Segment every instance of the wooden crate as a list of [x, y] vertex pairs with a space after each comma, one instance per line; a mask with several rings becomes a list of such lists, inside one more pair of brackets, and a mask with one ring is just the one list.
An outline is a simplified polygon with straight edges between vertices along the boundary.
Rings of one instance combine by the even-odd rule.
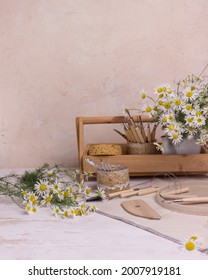
[[[77, 139], [80, 168], [80, 174], [84, 171], [91, 171], [94, 173], [97, 171], [94, 168], [85, 162], [87, 158], [99, 163], [101, 159], [111, 164], [120, 164], [129, 167], [130, 176], [151, 176], [160, 173], [172, 173], [177, 175], [192, 174], [197, 174], [208, 173], [208, 149], [203, 149], [201, 154], [179, 155], [164, 155], [160, 154], [142, 155], [126, 155], [126, 144], [122, 144], [123, 150], [123, 154], [116, 156], [92, 156], [88, 155], [88, 152], [90, 144], [87, 145], [86, 149], [84, 149], [85, 144], [84, 141], [84, 126], [91, 124], [122, 123], [126, 121], [125, 117], [121, 116], [117, 116], [113, 117], [76, 117]], [[142, 116], [142, 122], [152, 122], [155, 120], [146, 116]], [[136, 121], [136, 116], [134, 118]]]

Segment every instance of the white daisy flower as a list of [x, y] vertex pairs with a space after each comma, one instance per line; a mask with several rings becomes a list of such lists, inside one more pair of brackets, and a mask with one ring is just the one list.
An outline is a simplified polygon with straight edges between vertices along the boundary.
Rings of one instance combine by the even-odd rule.
[[172, 105], [173, 109], [181, 109], [182, 105], [183, 105], [182, 101], [178, 98], [176, 98], [172, 100]]
[[181, 142], [183, 137], [182, 136], [178, 131], [174, 131], [169, 134], [169, 139], [171, 139], [174, 145], [175, 144], [176, 145], [180, 143]]
[[52, 196], [50, 195], [45, 195], [41, 198], [43, 198], [41, 202], [42, 205], [46, 205], [47, 207], [51, 206]]
[[156, 149], [162, 152], [164, 152], [164, 148], [163, 148], [162, 144], [160, 144], [156, 142], [152, 143], [156, 146]]
[[172, 114], [166, 114], [168, 124], [169, 123], [175, 122], [175, 118], [174, 114], [170, 113]]
[[66, 208], [64, 208], [62, 213], [62, 217], [65, 219], [70, 217], [70, 209]]
[[191, 90], [191, 88], [186, 88], [183, 92], [182, 100], [187, 101], [185, 102], [190, 101], [194, 101], [199, 95], [199, 93], [195, 90]]
[[160, 123], [163, 125], [168, 123], [168, 119], [166, 114], [162, 114], [159, 119]]
[[57, 179], [50, 187], [53, 192], [54, 193], [58, 193], [58, 191], [62, 189], [62, 183], [60, 183]]
[[143, 88], [139, 94], [140, 97], [144, 100], [147, 96], [146, 92]]
[[193, 108], [191, 104], [187, 103], [188, 104], [184, 104], [182, 107], [182, 112], [185, 114], [190, 114], [193, 110]]
[[84, 190], [85, 195], [88, 196], [89, 195], [91, 191], [90, 187], [87, 186]]
[[206, 118], [202, 116], [197, 116], [199, 117], [195, 117], [193, 121], [194, 124], [198, 127], [199, 127], [203, 126], [206, 122]]
[[27, 200], [31, 203], [32, 203], [36, 200], [37, 202], [38, 197], [34, 194], [36, 193], [30, 192], [27, 194]]
[[91, 178], [92, 176], [92, 172], [90, 171], [84, 171], [83, 174], [85, 176], [85, 180], [88, 180], [90, 176]]
[[204, 243], [204, 242], [203, 238], [199, 237], [196, 233], [196, 235], [194, 235], [188, 238], [185, 238], [184, 243], [183, 241], [182, 247], [181, 249], [186, 252], [191, 252], [195, 251], [198, 247]]
[[64, 192], [62, 190], [58, 190], [57, 194], [59, 199], [62, 200], [64, 199]]
[[103, 198], [101, 199], [106, 199], [106, 197], [105, 190], [103, 188], [99, 187], [98, 187], [96, 191], [95, 189], [95, 191], [99, 197]]
[[186, 115], [185, 118], [186, 123], [190, 126], [192, 126], [194, 123], [194, 119], [193, 115]]
[[167, 124], [164, 130], [164, 132], [168, 134], [170, 132], [178, 129], [178, 127], [177, 123], [171, 122]]
[[143, 109], [142, 109], [145, 114], [150, 115], [152, 114], [153, 110], [153, 108], [148, 104], [144, 104], [143, 107]]
[[62, 212], [58, 206], [57, 205], [54, 209], [54, 215], [57, 216], [61, 214], [62, 214]]
[[75, 210], [72, 206], [69, 210], [70, 216], [73, 217], [75, 216]]
[[49, 182], [46, 180], [40, 180], [40, 182], [36, 183], [34, 187], [35, 192], [39, 195], [45, 195], [48, 191], [49, 193], [50, 185], [49, 187]]

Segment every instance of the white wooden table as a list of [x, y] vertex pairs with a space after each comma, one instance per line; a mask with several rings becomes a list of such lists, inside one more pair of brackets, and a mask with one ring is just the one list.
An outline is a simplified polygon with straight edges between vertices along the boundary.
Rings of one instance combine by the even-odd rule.
[[[100, 260], [107, 259], [145, 260], [152, 259], [159, 260], [164, 259], [168, 260], [175, 259], [187, 259], [207, 260], [208, 256], [197, 251], [191, 252], [183, 252], [178, 245], [162, 238], [119, 221], [94, 213], [88, 216], [65, 220], [64, 219], [55, 217], [49, 209], [41, 208], [38, 213], [31, 215], [27, 214], [13, 202], [10, 198], [2, 196], [0, 199], [0, 260], [23, 260], [21, 259], [48, 260], [54, 259], [59, 260], [91, 260], [96, 259]], [[7, 173], [12, 170], [1, 170], [0, 175]]]

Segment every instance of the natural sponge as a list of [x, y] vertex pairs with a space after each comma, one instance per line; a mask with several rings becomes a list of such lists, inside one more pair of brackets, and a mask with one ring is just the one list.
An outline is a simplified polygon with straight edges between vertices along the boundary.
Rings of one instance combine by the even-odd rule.
[[122, 155], [122, 146], [118, 144], [92, 144], [94, 145], [90, 145], [89, 151], [89, 155], [99, 156], [100, 155], [110, 155], [108, 156], [117, 155]]

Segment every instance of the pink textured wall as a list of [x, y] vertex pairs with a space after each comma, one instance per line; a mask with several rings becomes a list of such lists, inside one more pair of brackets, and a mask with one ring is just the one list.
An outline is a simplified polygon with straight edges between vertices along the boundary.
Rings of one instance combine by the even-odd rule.
[[[157, 83], [176, 80], [185, 76], [190, 73], [198, 74], [208, 62], [208, 9], [207, 0], [75, 0], [0, 0], [0, 92], [1, 96], [0, 109], [0, 167], [36, 167], [45, 162], [54, 163], [62, 163], [72, 166], [77, 165], [77, 155], [75, 125], [75, 116], [117, 115], [122, 113], [124, 103], [127, 107], [138, 106], [137, 93], [139, 88], [152, 89]], [[103, 141], [108, 140], [106, 134], [100, 135], [96, 129], [91, 128], [88, 136], [97, 140], [99, 136]]]

